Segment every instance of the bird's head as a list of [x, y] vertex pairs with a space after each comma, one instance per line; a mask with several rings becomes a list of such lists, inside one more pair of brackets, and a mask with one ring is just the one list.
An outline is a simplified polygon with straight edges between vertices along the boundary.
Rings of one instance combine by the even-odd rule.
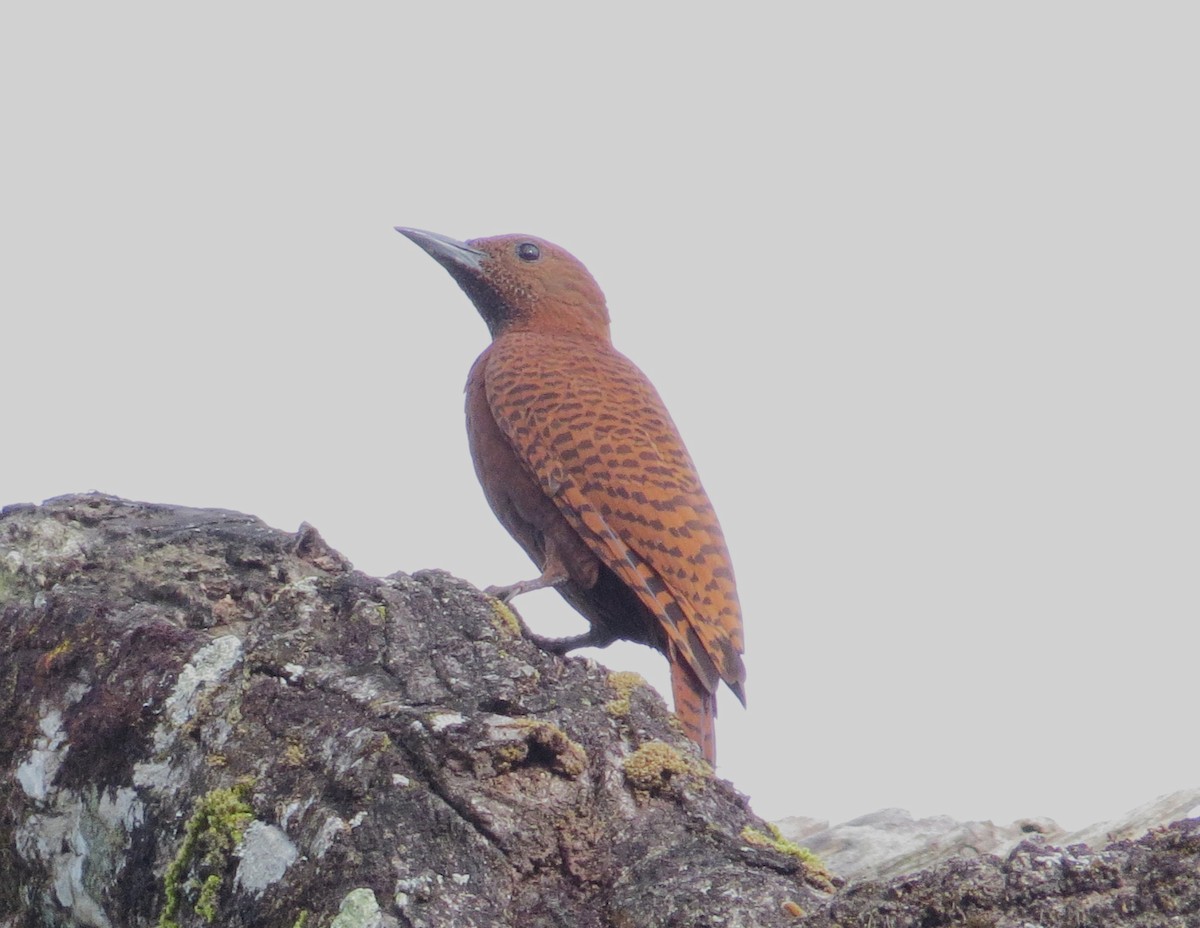
[[567, 251], [540, 238], [526, 235], [504, 235], [461, 242], [435, 233], [397, 226], [396, 230], [416, 243], [449, 272], [475, 305], [494, 338], [512, 331], [535, 331], [542, 334], [572, 334], [609, 339], [609, 318], [603, 293], [585, 267]]

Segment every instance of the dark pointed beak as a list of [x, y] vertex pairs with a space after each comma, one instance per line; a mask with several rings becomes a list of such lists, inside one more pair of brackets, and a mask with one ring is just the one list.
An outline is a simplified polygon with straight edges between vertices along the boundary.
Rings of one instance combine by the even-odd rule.
[[458, 279], [459, 275], [455, 271], [469, 270], [477, 273], [482, 271], [481, 261], [486, 257], [486, 253], [474, 248], [463, 242], [435, 233], [423, 230], [397, 226], [395, 230], [410, 239], [448, 270]]

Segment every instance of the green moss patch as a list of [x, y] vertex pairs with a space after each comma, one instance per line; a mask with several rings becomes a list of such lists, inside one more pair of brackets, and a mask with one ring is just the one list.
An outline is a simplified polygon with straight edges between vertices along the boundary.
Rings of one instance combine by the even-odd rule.
[[610, 672], [607, 679], [608, 685], [616, 692], [617, 698], [605, 704], [605, 708], [608, 714], [616, 718], [623, 718], [629, 715], [631, 707], [630, 699], [633, 692], [638, 688], [648, 686], [646, 681], [639, 673], [627, 671]]
[[802, 866], [809, 883], [828, 892], [833, 892], [832, 876], [818, 856], [809, 850], [798, 845], [785, 838], [776, 825], [768, 823], [766, 833], [748, 826], [744, 827], [740, 835], [741, 839], [752, 846], [768, 848], [796, 859]]
[[222, 876], [255, 813], [246, 800], [254, 781], [245, 778], [230, 788], [222, 788], [211, 791], [195, 801], [193, 814], [186, 823], [184, 841], [164, 876], [165, 906], [159, 920], [159, 928], [179, 928], [176, 918], [186, 899], [193, 898], [192, 910], [209, 924], [216, 921], [218, 897], [222, 884]]
[[635, 791], [645, 794], [661, 792], [678, 786], [680, 780], [686, 777], [699, 777], [705, 772], [706, 766], [696, 759], [688, 757], [664, 742], [655, 740], [645, 743], [623, 761], [623, 769], [626, 780]]

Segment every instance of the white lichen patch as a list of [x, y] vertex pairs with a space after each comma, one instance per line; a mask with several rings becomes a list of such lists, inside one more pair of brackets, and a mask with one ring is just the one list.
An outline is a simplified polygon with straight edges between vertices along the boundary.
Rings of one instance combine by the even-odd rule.
[[62, 714], [57, 708], [52, 708], [45, 713], [39, 721], [39, 728], [42, 733], [35, 741], [35, 745], [28, 758], [17, 766], [16, 777], [26, 795], [38, 802], [45, 801], [50, 791], [51, 785], [68, 752]]
[[280, 880], [298, 856], [297, 848], [282, 830], [276, 826], [255, 820], [246, 827], [239, 853], [241, 859], [235, 875], [235, 885], [256, 895], [261, 895], [266, 889]]
[[224, 635], [213, 640], [199, 650], [180, 672], [175, 687], [164, 703], [164, 721], [157, 726], [154, 733], [155, 751], [162, 751], [169, 745], [178, 729], [193, 717], [197, 709], [200, 695], [204, 688], [217, 682], [238, 664], [243, 654], [242, 640], [233, 635]]
[[317, 859], [322, 859], [339, 836], [350, 833], [350, 828], [345, 821], [338, 816], [331, 814], [322, 825], [311, 845], [311, 855]]
[[281, 827], [286, 831], [291, 828], [294, 822], [299, 822], [315, 801], [311, 796], [302, 800], [295, 800], [287, 804], [280, 816], [279, 822]]
[[15, 849], [22, 858], [45, 869], [51, 877], [48, 893], [55, 904], [70, 913], [69, 923], [94, 928], [108, 928], [111, 924], [100, 900], [92, 896], [89, 887], [109, 885], [125, 865], [125, 853], [132, 841], [132, 832], [144, 822], [144, 809], [133, 788], [123, 787], [113, 791], [86, 790], [81, 793], [68, 790], [54, 790], [52, 804], [45, 812], [31, 815], [19, 824], [14, 834]]
[[162, 793], [174, 792], [185, 787], [187, 780], [187, 769], [173, 767], [168, 761], [161, 762], [139, 762], [134, 765], [133, 774], [133, 782], [136, 787], [143, 788]]
[[63, 841], [59, 846], [59, 852], [51, 861], [54, 891], [58, 903], [72, 913], [77, 923], [98, 928], [109, 928], [110, 921], [98, 902], [93, 898], [84, 884], [84, 866], [89, 856], [89, 845], [80, 827], [79, 813], [82, 809], [82, 803], [76, 798], [76, 815], [61, 820]]
[[144, 822], [145, 812], [143, 804], [138, 800], [136, 791], [128, 787], [121, 787], [115, 790], [105, 790], [101, 792], [96, 807], [96, 816], [108, 828], [113, 831], [121, 828], [127, 835]]
[[341, 903], [338, 914], [331, 924], [330, 928], [379, 928], [383, 920], [383, 914], [373, 891], [368, 888], [359, 888], [348, 893]]
[[[43, 708], [43, 713], [38, 723], [40, 734], [35, 740], [29, 756], [17, 766], [16, 777], [27, 796], [36, 801], [45, 802], [52, 789], [53, 781], [70, 748], [64, 727], [62, 710], [57, 707]], [[60, 693], [61, 705], [67, 707], [76, 704], [90, 689], [86, 684], [74, 682]]]
[[455, 712], [438, 713], [432, 716], [428, 720], [428, 725], [435, 732], [440, 733], [448, 728], [463, 724], [466, 720], [462, 714]]

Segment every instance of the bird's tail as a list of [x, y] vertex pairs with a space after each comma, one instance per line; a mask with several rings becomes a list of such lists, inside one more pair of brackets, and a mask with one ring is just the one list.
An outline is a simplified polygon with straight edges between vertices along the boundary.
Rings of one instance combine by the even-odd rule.
[[670, 661], [671, 676], [675, 713], [688, 736], [699, 745], [706, 760], [715, 767], [715, 733], [716, 699], [715, 694], [708, 691], [699, 678], [685, 661], [676, 655], [676, 659]]

